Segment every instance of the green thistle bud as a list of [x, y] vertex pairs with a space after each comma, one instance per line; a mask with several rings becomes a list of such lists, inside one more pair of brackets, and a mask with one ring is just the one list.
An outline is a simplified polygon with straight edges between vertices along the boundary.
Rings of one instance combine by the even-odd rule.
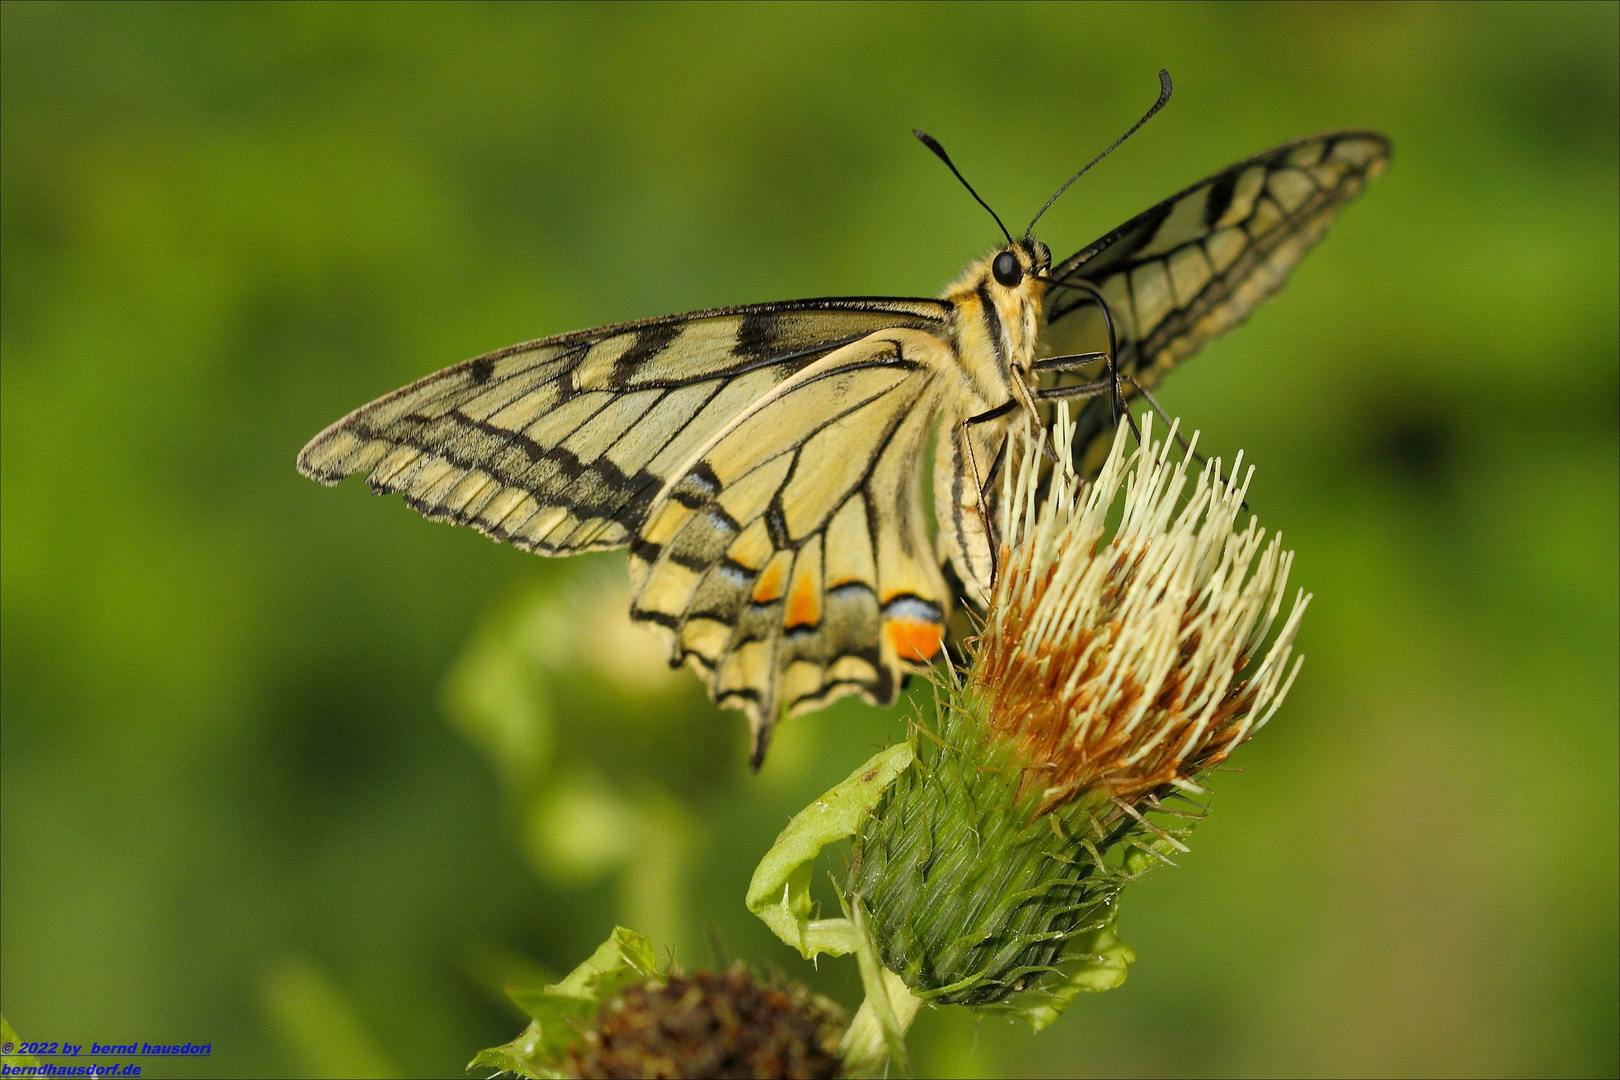
[[[1045, 470], [1032, 444], [1003, 487], [998, 573], [964, 678], [941, 684], [937, 731], [913, 727], [915, 762], [890, 785], [857, 832], [844, 894], [864, 907], [869, 935], [881, 962], [923, 1000], [979, 1006], [1008, 1003], [1019, 991], [1060, 989], [1078, 948], [1090, 990], [1118, 984], [1132, 956], [1113, 936], [1116, 897], [1126, 882], [1180, 844], [1186, 826], [1169, 829], [1156, 822], [1174, 814], [1173, 794], [1201, 792], [1196, 780], [1265, 723], [1280, 704], [1299, 666], [1287, 664], [1307, 597], [1300, 593], [1276, 641], [1261, 660], [1256, 656], [1281, 609], [1291, 557], [1251, 519], [1241, 532], [1234, 528], [1248, 484], [1221, 480], [1218, 462], [1203, 468], [1186, 499], [1188, 457], [1174, 463], [1167, 452], [1175, 433], [1156, 445], [1144, 416], [1144, 448], [1128, 454], [1123, 430], [1096, 481], [1083, 484], [1070, 469]], [[1110, 536], [1106, 519], [1123, 489], [1122, 518]], [[1058, 442], [1073, 438], [1065, 419]]]
[[857, 835], [844, 892], [864, 905], [868, 929], [883, 966], [899, 974], [914, 994], [944, 1004], [985, 1005], [1003, 1002], [1057, 967], [1073, 935], [1108, 927], [1123, 874], [1103, 862], [1101, 853], [1123, 837], [1107, 835], [1109, 821], [1094, 808], [1076, 804], [1043, 814], [1014, 746], [987, 728], [981, 703], [958, 706], [947, 699], [942, 728], [917, 740], [915, 766], [899, 778]]

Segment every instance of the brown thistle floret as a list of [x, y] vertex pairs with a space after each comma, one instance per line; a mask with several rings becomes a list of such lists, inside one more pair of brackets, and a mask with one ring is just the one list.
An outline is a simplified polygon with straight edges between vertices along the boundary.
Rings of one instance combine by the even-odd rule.
[[662, 979], [635, 984], [603, 1005], [595, 1028], [587, 1033], [563, 1069], [569, 1075], [584, 1078], [829, 1078], [837, 1076], [842, 1065], [837, 1049], [847, 1025], [843, 1012], [835, 1003], [795, 986], [757, 979], [740, 961], [719, 974], [701, 971], [689, 976], [673, 971]]
[[[1300, 591], [1275, 642], [1258, 665], [1250, 669], [1281, 608], [1292, 557], [1251, 518], [1241, 533], [1234, 528], [1253, 469], [1238, 482], [1242, 454], [1226, 482], [1217, 461], [1204, 466], [1180, 510], [1191, 454], [1172, 462], [1168, 452], [1176, 430], [1154, 445], [1149, 417], [1144, 417], [1143, 446], [1128, 454], [1124, 427], [1096, 481], [1083, 484], [1069, 466], [1051, 469], [1041, 498], [1042, 466], [1032, 444], [1003, 487], [999, 570], [968, 679], [968, 693], [985, 705], [992, 728], [1013, 740], [1032, 767], [1025, 782], [1041, 785], [1040, 810], [1091, 794], [1126, 807], [1168, 786], [1197, 791], [1196, 779], [1259, 729], [1281, 703], [1300, 665], [1287, 663], [1308, 596]], [[1123, 486], [1123, 512], [1116, 531], [1105, 540], [1107, 518]], [[1059, 444], [1073, 439], [1066, 414], [1059, 421]]]

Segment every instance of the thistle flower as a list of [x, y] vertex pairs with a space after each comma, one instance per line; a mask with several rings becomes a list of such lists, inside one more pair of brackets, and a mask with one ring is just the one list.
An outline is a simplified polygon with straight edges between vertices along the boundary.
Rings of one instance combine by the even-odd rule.
[[[997, 568], [980, 633], [969, 645], [965, 670], [948, 669], [936, 679], [937, 723], [915, 723], [908, 743], [883, 752], [794, 820], [756, 874], [748, 904], [804, 954], [853, 952], [860, 956], [868, 997], [847, 1038], [846, 1059], [871, 1070], [904, 1052], [898, 1037], [920, 1002], [1016, 1009], [1041, 1029], [1081, 991], [1106, 990], [1121, 983], [1135, 955], [1115, 935], [1120, 889], [1177, 849], [1202, 812], [1200, 779], [1272, 718], [1300, 668], [1292, 647], [1309, 596], [1300, 591], [1278, 629], [1293, 557], [1251, 517], [1238, 528], [1250, 477], [1239, 458], [1228, 481], [1218, 460], [1189, 475], [1193, 452], [1174, 458], [1175, 426], [1158, 442], [1145, 414], [1140, 447], [1123, 428], [1095, 480], [1085, 481], [1068, 465], [1074, 430], [1064, 410], [1054, 431], [1061, 466], [1048, 466], [1032, 439], [1002, 481]], [[850, 920], [811, 920], [809, 865], [823, 846], [851, 834], [855, 843], [841, 892]]]
[[[1020, 1005], [1040, 1027], [1077, 991], [1117, 986], [1134, 956], [1113, 935], [1116, 896], [1125, 883], [1176, 848], [1202, 808], [1178, 812], [1170, 796], [1202, 793], [1198, 779], [1267, 722], [1284, 698], [1300, 664], [1288, 660], [1308, 597], [1300, 593], [1269, 651], [1256, 659], [1281, 610], [1292, 557], [1252, 519], [1236, 529], [1251, 474], [1223, 481], [1218, 461], [1204, 466], [1187, 494], [1189, 455], [1171, 459], [1175, 430], [1153, 443], [1150, 417], [1143, 416], [1143, 445], [1130, 453], [1123, 428], [1096, 480], [1084, 483], [1069, 466], [1045, 467], [1032, 440], [1005, 480], [1001, 496], [999, 563], [984, 621], [965, 674], [942, 687], [939, 731], [914, 733], [916, 764], [899, 777], [859, 829], [844, 891], [864, 906], [876, 954], [920, 998], [949, 1003], [1004, 1006], [1023, 990], [1044, 990]], [[1074, 436], [1065, 414], [1056, 428], [1061, 452]], [[1117, 527], [1107, 527], [1115, 503], [1122, 503]]]
[[[1243, 531], [1234, 530], [1253, 469], [1239, 483], [1240, 451], [1230, 481], [1221, 481], [1218, 461], [1205, 465], [1184, 504], [1188, 456], [1172, 463], [1164, 451], [1175, 438], [1174, 427], [1161, 445], [1125, 456], [1123, 428], [1097, 480], [1086, 486], [1067, 468], [1053, 471], [1048, 497], [1037, 502], [1040, 473], [1032, 449], [1004, 487], [1001, 512], [1002, 560], [965, 694], [982, 701], [990, 730], [1017, 743], [1027, 785], [1039, 786], [1041, 812], [1088, 792], [1125, 807], [1166, 788], [1201, 791], [1192, 778], [1220, 762], [1272, 717], [1300, 666], [1287, 664], [1308, 597], [1299, 593], [1279, 636], [1258, 667], [1244, 676], [1280, 611], [1293, 558], [1250, 517]], [[1123, 518], [1105, 546], [1106, 518], [1123, 481]], [[1151, 448], [1151, 414], [1143, 416], [1143, 438]]]

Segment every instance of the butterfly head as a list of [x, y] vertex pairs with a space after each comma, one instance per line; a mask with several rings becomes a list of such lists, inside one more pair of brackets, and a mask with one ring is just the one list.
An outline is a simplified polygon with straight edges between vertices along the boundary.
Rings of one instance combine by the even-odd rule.
[[1051, 256], [1045, 244], [1032, 238], [1022, 238], [1001, 246], [968, 266], [942, 297], [952, 308], [953, 336], [964, 366], [968, 368], [986, 407], [998, 406], [1014, 391], [1010, 383], [1015, 374], [1028, 379], [1034, 359]]
[[1004, 289], [1018, 289], [1026, 279], [1042, 280], [1051, 266], [1050, 251], [1045, 244], [1032, 238], [1026, 238], [1011, 244], [994, 254], [989, 260], [990, 276]]
[[1038, 239], [1022, 238], [1003, 245], [968, 266], [960, 277], [946, 291], [946, 299], [954, 301], [972, 295], [1010, 310], [1021, 304], [1034, 304], [1038, 310], [1040, 297], [1045, 289], [1051, 264], [1050, 249]]
[[969, 271], [978, 278], [974, 291], [983, 319], [987, 310], [993, 313], [987, 318], [986, 332], [1002, 339], [1000, 353], [1011, 367], [1026, 375], [1032, 361], [1044, 293], [1051, 262], [1050, 252], [1045, 244], [1032, 238], [1020, 238], [993, 252]]

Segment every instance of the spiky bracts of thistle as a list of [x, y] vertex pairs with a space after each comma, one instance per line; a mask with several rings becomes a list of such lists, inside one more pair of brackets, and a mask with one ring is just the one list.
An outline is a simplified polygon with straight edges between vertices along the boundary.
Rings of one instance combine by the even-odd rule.
[[790, 983], [757, 979], [744, 963], [737, 962], [721, 973], [698, 972], [688, 976], [675, 972], [628, 987], [602, 1005], [594, 1025], [587, 1030], [562, 1070], [567, 1075], [593, 1080], [597, 1078], [832, 1078], [840, 1073], [839, 1044], [848, 1022], [838, 1005]]
[[[917, 760], [891, 787], [857, 835], [845, 893], [868, 912], [867, 924], [882, 961], [927, 1000], [974, 1005], [1004, 1003], [1021, 991], [1050, 989], [1092, 962], [1090, 990], [1118, 983], [1131, 956], [1113, 936], [1114, 904], [1121, 887], [1174, 848], [1200, 810], [1176, 812], [1171, 796], [1200, 793], [1198, 778], [1266, 723], [1280, 705], [1299, 666], [1288, 661], [1308, 596], [1299, 593], [1268, 651], [1259, 653], [1282, 611], [1291, 556], [1252, 519], [1237, 529], [1250, 474], [1223, 481], [1218, 461], [1188, 477], [1188, 456], [1173, 457], [1174, 429], [1158, 444], [1144, 415], [1142, 446], [1135, 449], [1123, 428], [1095, 481], [1083, 482], [1068, 466], [1046, 467], [1031, 441], [1001, 491], [999, 561], [984, 621], [964, 674], [940, 682], [938, 730], [914, 729]], [[1064, 414], [1057, 427], [1058, 455], [1066, 464], [1073, 431]]]

